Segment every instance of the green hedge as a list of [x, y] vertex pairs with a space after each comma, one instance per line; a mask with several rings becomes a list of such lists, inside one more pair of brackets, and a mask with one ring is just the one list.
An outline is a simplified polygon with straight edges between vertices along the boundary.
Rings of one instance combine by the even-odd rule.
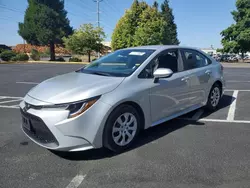
[[56, 59], [56, 61], [63, 62], [65, 62], [64, 58], [60, 57]]
[[74, 57], [73, 57], [69, 59], [69, 62], [82, 62], [82, 60], [78, 58]]
[[32, 49], [31, 52], [31, 58], [35, 61], [39, 61], [40, 59], [40, 54], [36, 49]]
[[29, 56], [26, 54], [17, 54], [16, 57], [17, 61], [28, 61], [29, 60]]
[[16, 53], [12, 51], [8, 50], [6, 51], [5, 51], [0, 54], [0, 58], [4, 61], [9, 61], [14, 57], [16, 56]]

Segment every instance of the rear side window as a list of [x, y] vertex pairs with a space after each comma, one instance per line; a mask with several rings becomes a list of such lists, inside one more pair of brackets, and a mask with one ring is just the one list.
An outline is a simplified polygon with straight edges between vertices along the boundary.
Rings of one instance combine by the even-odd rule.
[[183, 50], [182, 51], [182, 57], [184, 64], [185, 70], [187, 70], [199, 68], [204, 67], [210, 64], [211, 64], [211, 60], [210, 60], [202, 54], [197, 51], [193, 50], [185, 49]]

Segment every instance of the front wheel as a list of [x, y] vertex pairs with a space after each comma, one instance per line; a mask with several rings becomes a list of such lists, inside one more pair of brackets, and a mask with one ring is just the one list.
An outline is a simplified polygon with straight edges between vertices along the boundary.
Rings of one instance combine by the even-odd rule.
[[120, 152], [126, 149], [131, 146], [138, 134], [140, 129], [141, 124], [139, 114], [136, 109], [129, 105], [121, 105], [111, 113], [106, 123], [104, 131], [104, 146], [109, 149], [115, 152]]
[[217, 108], [220, 101], [222, 95], [221, 94], [221, 87], [217, 84], [215, 84], [212, 88], [208, 97], [208, 99], [206, 107], [208, 110], [213, 111], [217, 109], [215, 108]]

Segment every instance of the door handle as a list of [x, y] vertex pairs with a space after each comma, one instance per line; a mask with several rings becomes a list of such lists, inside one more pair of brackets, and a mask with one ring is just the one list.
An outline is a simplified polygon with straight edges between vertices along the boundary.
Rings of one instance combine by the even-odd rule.
[[213, 71], [207, 70], [205, 73], [205, 74], [210, 75], [212, 72]]
[[180, 80], [183, 81], [187, 82], [189, 79], [189, 77], [185, 77]]

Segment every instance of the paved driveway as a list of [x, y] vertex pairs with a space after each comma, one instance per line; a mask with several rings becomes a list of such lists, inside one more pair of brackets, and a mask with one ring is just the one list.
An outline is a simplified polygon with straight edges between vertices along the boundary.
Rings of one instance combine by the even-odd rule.
[[249, 187], [250, 183], [250, 115], [250, 68], [225, 68], [225, 75], [227, 79], [227, 89], [217, 112], [210, 114], [201, 109], [171, 121], [147, 130], [143, 132], [137, 142], [131, 150], [116, 156], [104, 149], [73, 153], [53, 153], [34, 144], [20, 131], [20, 114], [17, 106], [22, 98], [35, 84], [53, 76], [71, 71], [81, 67], [81, 65], [29, 64], [22, 65], [0, 65], [0, 178], [0, 187], [6, 188], [13, 187], [27, 188], [48, 187], [68, 188], [77, 187], [105, 188], [112, 187], [171, 187], [186, 188], [215, 187], [222, 188]]

